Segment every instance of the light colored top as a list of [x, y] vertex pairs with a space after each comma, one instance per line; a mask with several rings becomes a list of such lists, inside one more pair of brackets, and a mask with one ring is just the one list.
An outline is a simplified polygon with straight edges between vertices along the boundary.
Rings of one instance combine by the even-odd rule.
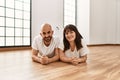
[[54, 37], [53, 36], [50, 44], [51, 45], [47, 46], [45, 45], [41, 36], [39, 35], [40, 36], [36, 36], [33, 41], [32, 46], [32, 48], [39, 51], [39, 55], [37, 56], [41, 55], [45, 55], [49, 57], [53, 57], [55, 53], [54, 54], [54, 50], [56, 47], [57, 49], [60, 42], [59, 39], [60, 38]]
[[[73, 52], [72, 50], [71, 52], [71, 49], [66, 50], [65, 52], [65, 56], [70, 57], [75, 57], [80, 58], [80, 57], [85, 55], [89, 53], [89, 50], [87, 46], [86, 45], [85, 40], [84, 42], [82, 38], [81, 42], [83, 47], [79, 50], [77, 51], [76, 47]], [[59, 47], [61, 50], [64, 50], [64, 48], [63, 41]]]

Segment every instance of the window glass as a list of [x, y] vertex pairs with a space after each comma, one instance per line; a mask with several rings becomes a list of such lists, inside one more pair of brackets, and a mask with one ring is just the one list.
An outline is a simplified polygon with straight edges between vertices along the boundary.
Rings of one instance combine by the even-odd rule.
[[75, 26], [76, 22], [76, 18], [75, 20], [76, 12], [76, 0], [64, 0], [64, 26], [68, 24], [74, 24]]
[[7, 47], [11, 46], [9, 47], [13, 46], [11, 47], [22, 46], [27, 46], [25, 45], [29, 46], [31, 45], [30, 42], [31, 41], [30, 38], [31, 37], [30, 32], [31, 27], [30, 26], [31, 17], [30, 14], [31, 14], [30, 11], [31, 13], [30, 9], [31, 11], [30, 7], [31, 9], [30, 5], [31, 7], [30, 2], [32, 0], [0, 0], [0, 40], [1, 44], [0, 42], [0, 47]]

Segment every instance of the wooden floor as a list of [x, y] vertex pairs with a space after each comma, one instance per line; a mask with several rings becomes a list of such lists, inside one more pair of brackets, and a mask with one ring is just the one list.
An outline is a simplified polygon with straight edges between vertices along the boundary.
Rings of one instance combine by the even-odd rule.
[[76, 66], [58, 61], [58, 62], [53, 63], [46, 65], [42, 65], [38, 63], [33, 62], [31, 59], [31, 50], [24, 50], [14, 51], [4, 52], [0, 52], [0, 80], [120, 80], [120, 46], [95, 46], [93, 47], [89, 47], [90, 51], [90, 54], [88, 55], [88, 59], [86, 63], [83, 63]]

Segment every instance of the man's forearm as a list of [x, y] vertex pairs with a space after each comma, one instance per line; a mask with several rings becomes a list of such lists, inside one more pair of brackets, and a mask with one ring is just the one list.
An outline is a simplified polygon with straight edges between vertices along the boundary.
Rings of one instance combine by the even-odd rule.
[[33, 55], [32, 58], [33, 61], [41, 63], [40, 60], [40, 58], [36, 56]]
[[49, 58], [49, 63], [59, 60], [59, 56], [57, 55], [51, 58]]

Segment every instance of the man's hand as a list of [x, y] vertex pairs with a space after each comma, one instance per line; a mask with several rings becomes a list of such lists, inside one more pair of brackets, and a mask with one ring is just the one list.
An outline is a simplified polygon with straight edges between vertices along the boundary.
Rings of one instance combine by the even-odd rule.
[[40, 57], [41, 61], [41, 64], [48, 64], [49, 62], [49, 58], [46, 56], [42, 56]]

